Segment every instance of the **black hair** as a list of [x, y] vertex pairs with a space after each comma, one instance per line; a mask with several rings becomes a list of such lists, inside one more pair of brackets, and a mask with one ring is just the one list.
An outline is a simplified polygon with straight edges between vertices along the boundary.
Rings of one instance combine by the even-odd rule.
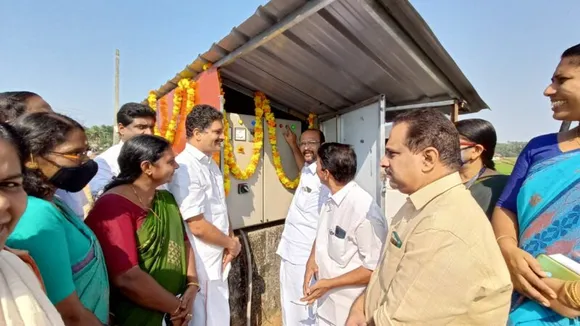
[[118, 159], [120, 170], [119, 175], [104, 188], [104, 192], [121, 185], [131, 184], [143, 174], [141, 167], [141, 163], [146, 161], [153, 163], [157, 162], [171, 146], [167, 140], [158, 136], [144, 134], [133, 137], [123, 144]]
[[0, 139], [5, 141], [14, 147], [19, 159], [22, 171], [24, 172], [24, 163], [27, 156], [27, 150], [25, 146], [21, 137], [12, 126], [4, 122], [0, 122]]
[[0, 93], [0, 122], [4, 122], [16, 119], [17, 118], [26, 113], [27, 107], [26, 101], [19, 100], [19, 99], [9, 95], [13, 92], [6, 92], [4, 93]]
[[572, 63], [580, 66], [580, 44], [577, 44], [573, 46], [564, 51], [561, 57], [562, 59], [566, 58], [570, 58]]
[[497, 142], [497, 134], [492, 124], [486, 120], [480, 119], [467, 119], [456, 122], [456, 127], [460, 135], [472, 142], [480, 145], [485, 149], [481, 155], [482, 162], [488, 169], [495, 169], [495, 164], [493, 159]]
[[224, 115], [216, 109], [210, 105], [202, 104], [194, 106], [191, 112], [187, 115], [186, 122], [186, 136], [188, 139], [192, 137], [195, 129], [198, 129], [199, 131], [203, 131], [210, 127], [214, 121], [222, 121]]
[[324, 133], [319, 129], [314, 128], [310, 128], [306, 130], [305, 131], [305, 132], [309, 131], [313, 131], [317, 133], [318, 133], [319, 137], [320, 144], [322, 144], [326, 141]]
[[357, 159], [356, 154], [350, 145], [333, 142], [322, 144], [318, 150], [318, 156], [321, 162], [321, 169], [328, 170], [335, 180], [341, 184], [346, 184], [354, 179], [357, 171]]
[[132, 123], [136, 118], [151, 118], [156, 120], [156, 112], [148, 106], [140, 103], [130, 102], [125, 104], [121, 107], [117, 113], [117, 122], [126, 127]]
[[40, 97], [39, 95], [33, 92], [27, 91], [11, 91], [3, 93], [10, 97], [15, 99], [18, 101], [26, 102], [27, 101], [31, 98], [36, 97]]
[[[22, 116], [11, 123], [14, 128], [21, 136], [30, 158], [46, 156], [59, 145], [65, 142], [69, 133], [76, 130], [80, 130], [84, 132], [84, 127], [73, 119], [64, 115], [52, 112], [37, 112], [28, 114]], [[40, 198], [45, 199], [53, 192], [54, 188], [40, 169], [33, 169], [25, 168], [24, 173], [24, 189], [29, 195]]]
[[442, 163], [453, 170], [458, 170], [461, 164], [461, 160], [459, 140], [459, 134], [455, 126], [442, 112], [432, 109], [422, 109], [420, 110], [413, 110], [402, 113], [396, 116], [393, 121], [393, 126], [402, 123], [406, 123], [408, 127], [406, 138], [406, 147], [414, 153], [418, 153], [428, 147], [434, 147], [439, 153], [439, 158]]

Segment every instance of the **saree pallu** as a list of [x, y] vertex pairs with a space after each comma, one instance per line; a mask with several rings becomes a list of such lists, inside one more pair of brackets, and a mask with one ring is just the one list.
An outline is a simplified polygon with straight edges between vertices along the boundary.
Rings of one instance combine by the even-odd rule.
[[[580, 150], [568, 152], [532, 164], [517, 197], [517, 201], [519, 232], [519, 247], [535, 257], [541, 254], [562, 254], [580, 263]], [[547, 308], [514, 292], [510, 317], [510, 325], [580, 325], [580, 320], [566, 318]]]
[[[167, 191], [158, 191], [155, 196], [153, 206], [142, 225], [136, 232], [140, 268], [156, 280], [164, 289], [175, 295], [181, 294], [185, 288], [187, 271], [186, 253], [183, 229], [183, 224], [178, 206], [173, 196]], [[112, 309], [115, 325], [124, 326], [158, 326], [162, 325], [164, 313], [148, 309], [140, 306], [121, 295], [117, 295], [112, 302]]]
[[73, 281], [74, 281], [77, 294], [83, 306], [93, 313], [103, 324], [107, 324], [109, 317], [109, 290], [110, 292], [107, 270], [103, 253], [99, 243], [94, 234], [86, 224], [80, 220], [74, 212], [67, 205], [60, 201], [55, 199], [55, 203], [66, 219], [71, 223], [90, 240], [90, 246], [83, 259], [72, 266]]

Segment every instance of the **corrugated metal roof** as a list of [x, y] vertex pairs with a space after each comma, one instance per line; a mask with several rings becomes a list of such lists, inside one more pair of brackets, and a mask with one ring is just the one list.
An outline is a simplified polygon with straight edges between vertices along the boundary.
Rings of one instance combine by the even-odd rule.
[[252, 90], [261, 90], [278, 103], [300, 112], [321, 114], [336, 112], [379, 94], [384, 94], [389, 105], [393, 106], [456, 99], [464, 100], [463, 112], [475, 112], [488, 107], [420, 16], [407, 0], [272, 0], [264, 6], [260, 6], [253, 15], [197, 59], [158, 90], [158, 95], [164, 95], [173, 89], [181, 78], [194, 77], [202, 71], [204, 63], [217, 63], [224, 78]]

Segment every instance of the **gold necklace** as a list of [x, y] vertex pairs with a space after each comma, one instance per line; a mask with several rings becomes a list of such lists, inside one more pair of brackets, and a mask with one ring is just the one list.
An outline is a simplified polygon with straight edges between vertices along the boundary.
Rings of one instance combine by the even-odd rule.
[[142, 208], [149, 211], [157, 218], [159, 218], [155, 212], [149, 207], [145, 205], [143, 201], [137, 192], [135, 187], [132, 183], [130, 186], [133, 191], [134, 194], [137, 198]]

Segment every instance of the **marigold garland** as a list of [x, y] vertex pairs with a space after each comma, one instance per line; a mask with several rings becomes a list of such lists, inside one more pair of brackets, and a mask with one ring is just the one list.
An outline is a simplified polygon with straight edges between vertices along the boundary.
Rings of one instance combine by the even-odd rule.
[[226, 196], [229, 194], [231, 187], [230, 170], [228, 157], [234, 154], [231, 152], [232, 148], [229, 137], [229, 130], [230, 128], [228, 118], [227, 120], [225, 109], [222, 110], [223, 115], [224, 137], [224, 165], [223, 163], [224, 168], [223, 172], [224, 184], [224, 188]]
[[317, 118], [316, 114], [312, 113], [311, 112], [308, 116], [308, 129], [315, 129], [316, 125], [316, 118]]
[[185, 109], [181, 109], [179, 114], [179, 118], [177, 122], [177, 126], [175, 134], [178, 135], [182, 135], [185, 128], [185, 121], [188, 115], [192, 110], [195, 104], [195, 87], [196, 83], [193, 81], [185, 80], [183, 84], [185, 88], [185, 95], [186, 93], [185, 102]]
[[299, 183], [299, 176], [293, 180], [288, 178], [285, 173], [281, 162], [281, 158], [279, 152], [277, 148], [276, 123], [274, 114], [271, 112], [271, 108], [268, 100], [264, 95], [264, 99], [262, 103], [262, 106], [266, 120], [268, 131], [269, 137], [269, 141], [272, 149], [272, 153], [273, 163], [279, 180], [286, 188], [291, 189], [296, 189]]
[[230, 172], [236, 179], [243, 180], [247, 180], [254, 174], [258, 164], [259, 164], [263, 143], [263, 139], [264, 135], [262, 123], [263, 113], [262, 104], [265, 97], [262, 93], [257, 93], [254, 99], [255, 105], [255, 118], [254, 135], [252, 155], [250, 159], [250, 162], [244, 170], [241, 170], [236, 161], [234, 156], [233, 147], [229, 138], [229, 123], [225, 117], [225, 110], [224, 113], [224, 130], [226, 138], [224, 142], [224, 158], [225, 164], [229, 166]]
[[[167, 98], [168, 97], [164, 96], [159, 99], [159, 127], [157, 132], [156, 135], [165, 135], [165, 134], [167, 130], [168, 120], [167, 102]], [[157, 128], [157, 123], [156, 126]]]
[[173, 107], [171, 119], [168, 126], [165, 134], [165, 138], [171, 143], [173, 144], [177, 130], [178, 124], [179, 122], [180, 112], [187, 110], [187, 103], [188, 105], [187, 97], [184, 102], [184, 97], [187, 96], [187, 90], [190, 85], [189, 80], [184, 78], [179, 81], [177, 87], [174, 92]]
[[[149, 107], [154, 111], [157, 111], [157, 96], [155, 91], [150, 91], [147, 99]], [[160, 135], [159, 130], [157, 124], [155, 124], [154, 127], [154, 134], [156, 135]]]

